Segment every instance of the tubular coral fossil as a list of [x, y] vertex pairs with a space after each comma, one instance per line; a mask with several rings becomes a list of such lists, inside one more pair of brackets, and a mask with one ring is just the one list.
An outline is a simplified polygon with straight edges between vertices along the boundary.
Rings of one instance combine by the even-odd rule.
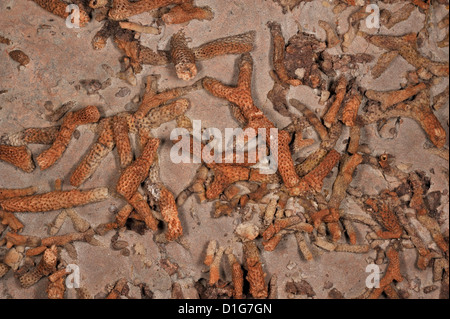
[[19, 278], [20, 283], [22, 287], [26, 288], [30, 287], [35, 284], [43, 277], [49, 275], [55, 270], [58, 256], [57, 250], [56, 246], [52, 246], [52, 247], [45, 250], [40, 262], [39, 263], [36, 268], [25, 274]]
[[[181, 36], [181, 33], [173, 35], [176, 47], [171, 47], [170, 51], [161, 51], [155, 52], [149, 48], [141, 45], [137, 40], [132, 39], [125, 34], [116, 34], [115, 41], [119, 48], [131, 59], [133, 67], [136, 72], [141, 69], [141, 64], [160, 65], [165, 65], [173, 62], [177, 64], [177, 61], [173, 61], [171, 52], [175, 51], [177, 59], [180, 60], [180, 54], [183, 59], [187, 58], [187, 62], [181, 65], [189, 64], [190, 74], [194, 68], [193, 64], [197, 61], [209, 60], [218, 56], [232, 54], [240, 54], [250, 52], [254, 46], [255, 32], [251, 31], [245, 33], [222, 38], [211, 41], [194, 48], [189, 48]], [[188, 74], [190, 79], [192, 77]]]
[[[252, 128], [256, 130], [262, 128], [266, 129], [266, 138], [267, 144], [273, 143], [271, 140], [270, 129], [275, 127], [273, 123], [269, 121], [265, 115], [255, 106], [251, 94], [251, 80], [253, 68], [253, 61], [250, 54], [243, 54], [239, 66], [239, 74], [237, 87], [229, 87], [214, 79], [206, 77], [203, 81], [204, 88], [217, 97], [224, 98], [238, 106], [247, 122], [246, 128]], [[295, 171], [289, 147], [290, 137], [288, 133], [284, 131], [278, 131], [278, 138], [275, 142], [278, 147], [278, 169], [287, 187], [291, 187], [299, 183], [300, 180]]]
[[424, 90], [419, 92], [415, 98], [411, 101], [402, 102], [391, 108], [384, 111], [380, 109], [371, 109], [360, 117], [364, 125], [370, 124], [377, 121], [394, 117], [400, 117], [402, 116], [411, 118], [417, 121], [421, 126], [431, 141], [437, 148], [441, 148], [445, 145], [446, 137], [446, 132], [434, 114], [430, 106], [430, 99], [429, 90]]
[[172, 8], [169, 12], [165, 14], [161, 17], [163, 21], [167, 24], [179, 24], [187, 22], [195, 19], [198, 20], [213, 20], [214, 14], [209, 7], [197, 7], [193, 5], [192, 1], [186, 2]]
[[41, 194], [17, 197], [6, 199], [0, 202], [0, 206], [3, 210], [13, 212], [43, 212], [68, 208], [87, 204], [100, 201], [108, 198], [108, 188], [95, 188], [95, 189], [84, 191], [77, 190], [65, 191], [57, 191]]
[[9, 163], [17, 167], [25, 172], [30, 173], [34, 170], [35, 166], [32, 158], [31, 153], [26, 146], [18, 146], [0, 145], [0, 161], [4, 161]]
[[147, 176], [156, 154], [160, 142], [159, 139], [152, 138], [148, 140], [148, 141], [143, 150], [141, 155], [131, 164], [124, 170], [120, 177], [116, 187], [117, 192], [122, 195], [125, 199], [130, 200], [137, 191], [140, 184], [145, 180]]
[[194, 0], [143, 0], [136, 2], [132, 2], [128, 0], [113, 0], [111, 9], [109, 12], [109, 17], [114, 20], [123, 20], [131, 16], [139, 14], [144, 12], [149, 11], [162, 7], [173, 4], [191, 3]]
[[421, 55], [417, 49], [417, 34], [412, 33], [402, 36], [373, 35], [369, 35], [363, 32], [358, 33], [365, 38], [369, 42], [377, 47], [391, 51], [396, 51], [409, 63], [418, 69], [424, 68], [437, 76], [449, 76], [449, 67], [448, 63], [445, 63], [433, 61]]
[[265, 274], [262, 268], [258, 249], [254, 241], [249, 241], [243, 244], [244, 253], [245, 267], [247, 270], [247, 274], [246, 278], [250, 285], [250, 294], [255, 298], [266, 298], [268, 295], [267, 285], [265, 283]]
[[383, 239], [400, 238], [403, 232], [403, 229], [399, 222], [398, 218], [389, 206], [387, 202], [381, 200], [367, 199], [365, 203], [371, 207], [376, 215], [380, 220], [382, 224], [388, 231], [383, 231], [381, 230], [377, 232], [378, 236]]
[[36, 160], [41, 169], [44, 170], [53, 165], [62, 155], [66, 149], [77, 126], [90, 123], [96, 122], [100, 119], [100, 114], [98, 110], [95, 106], [90, 106], [75, 112], [71, 112], [66, 115], [59, 131], [58, 135], [55, 139], [51, 147], [39, 155]]
[[197, 73], [197, 69], [195, 63], [195, 56], [193, 52], [188, 47], [184, 32], [181, 29], [179, 32], [173, 35], [170, 41], [171, 50], [170, 52], [172, 61], [175, 66], [176, 71], [178, 78], [185, 80], [189, 80], [195, 77]]
[[[66, 18], [73, 13], [73, 10], [69, 11], [67, 10], [68, 4], [61, 0], [32, 0], [44, 9], [62, 18]], [[79, 20], [80, 26], [85, 26], [90, 20], [89, 16], [82, 6], [79, 11], [80, 17], [79, 15]], [[76, 21], [72, 21], [73, 24]]]

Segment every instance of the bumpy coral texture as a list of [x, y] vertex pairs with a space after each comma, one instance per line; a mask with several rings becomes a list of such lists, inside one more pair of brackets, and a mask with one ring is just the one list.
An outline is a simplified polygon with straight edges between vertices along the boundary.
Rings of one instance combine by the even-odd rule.
[[141, 155], [131, 164], [127, 167], [121, 175], [117, 184], [116, 188], [117, 192], [123, 196], [129, 201], [136, 192], [139, 186], [146, 178], [155, 157], [160, 141], [153, 138], [148, 141], [143, 150]]
[[0, 145], [0, 160], [7, 162], [11, 164], [28, 173], [30, 173], [34, 170], [35, 166], [32, 158], [31, 153], [26, 146], [18, 146]]
[[16, 197], [4, 200], [0, 204], [3, 210], [14, 212], [43, 212], [68, 208], [76, 206], [85, 205], [89, 203], [97, 202], [106, 199], [108, 196], [108, 192], [107, 188], [98, 188], [90, 190], [82, 191], [78, 190], [64, 191], [56, 191], [42, 194], [20, 197]]
[[100, 114], [98, 110], [95, 106], [89, 106], [78, 111], [69, 113], [64, 119], [63, 123], [55, 140], [51, 147], [40, 154], [36, 160], [41, 169], [44, 170], [52, 166], [62, 155], [66, 149], [77, 126], [90, 123], [97, 122], [100, 118]]

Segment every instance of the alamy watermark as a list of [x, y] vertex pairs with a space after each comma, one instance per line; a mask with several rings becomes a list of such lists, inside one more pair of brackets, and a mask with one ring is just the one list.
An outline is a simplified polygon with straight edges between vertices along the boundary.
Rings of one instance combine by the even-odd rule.
[[[237, 164], [242, 163], [257, 164], [261, 174], [275, 174], [278, 168], [278, 129], [274, 128], [267, 129], [262, 127], [257, 130], [248, 127], [244, 130], [240, 128], [225, 128], [225, 135], [217, 128], [209, 128], [202, 131], [201, 120], [193, 120], [192, 139], [188, 130], [183, 128], [177, 128], [172, 131], [170, 137], [171, 141], [178, 141], [172, 148], [170, 152], [170, 157], [173, 163], [199, 163], [203, 162], [209, 164]], [[270, 139], [269, 143], [266, 138]], [[193, 155], [191, 160], [191, 152]]]
[[366, 18], [365, 20], [367, 29], [368, 28], [376, 28], [376, 29], [380, 28], [380, 9], [378, 5], [374, 4], [368, 4], [365, 9], [366, 13], [370, 13]]
[[66, 287], [70, 289], [75, 288], [80, 288], [80, 270], [78, 265], [74, 264], [68, 264], [66, 267], [66, 272], [70, 274], [66, 277], [65, 283]]
[[69, 14], [65, 21], [67, 29], [68, 28], [80, 28], [80, 9], [78, 5], [74, 4], [69, 4], [71, 5], [67, 5], [65, 11]]
[[367, 288], [371, 289], [372, 288], [379, 288], [380, 286], [380, 279], [381, 273], [380, 268], [378, 265], [374, 264], [368, 264], [366, 268], [366, 273], [370, 273], [369, 274], [366, 279], [365, 283]]

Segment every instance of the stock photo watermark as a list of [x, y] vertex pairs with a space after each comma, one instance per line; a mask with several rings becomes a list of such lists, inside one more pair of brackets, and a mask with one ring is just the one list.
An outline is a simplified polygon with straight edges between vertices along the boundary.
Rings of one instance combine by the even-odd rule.
[[74, 28], [79, 29], [80, 27], [80, 9], [78, 5], [74, 4], [71, 4], [66, 6], [65, 12], [69, 13], [69, 14], [65, 21], [66, 27], [72, 29]]
[[366, 13], [370, 13], [368, 17], [365, 19], [366, 25], [366, 27], [371, 29], [376, 28], [376, 29], [380, 28], [380, 9], [378, 5], [374, 4], [368, 4], [365, 9]]
[[375, 288], [379, 288], [380, 286], [380, 279], [381, 273], [380, 268], [378, 265], [374, 264], [368, 264], [366, 268], [365, 272], [370, 274], [366, 277], [365, 285], [366, 283], [366, 287], [370, 289]]
[[74, 264], [68, 264], [66, 268], [66, 273], [67, 271], [68, 275], [66, 278], [65, 283], [66, 287], [70, 289], [75, 288], [80, 288], [80, 270], [78, 265]]
[[[203, 162], [207, 164], [234, 164], [245, 163], [258, 165], [259, 170], [261, 174], [275, 174], [278, 168], [278, 129], [274, 128], [267, 129], [262, 127], [257, 130], [248, 127], [244, 130], [240, 128], [225, 128], [224, 135], [219, 128], [209, 128], [202, 131], [201, 120], [193, 120], [192, 139], [188, 130], [183, 128], [175, 128], [171, 133], [169, 138], [173, 141], [179, 141], [171, 148], [170, 155], [171, 161], [176, 164], [183, 163], [199, 163]], [[191, 151], [194, 155], [191, 160]], [[268, 136], [270, 141], [266, 142]]]

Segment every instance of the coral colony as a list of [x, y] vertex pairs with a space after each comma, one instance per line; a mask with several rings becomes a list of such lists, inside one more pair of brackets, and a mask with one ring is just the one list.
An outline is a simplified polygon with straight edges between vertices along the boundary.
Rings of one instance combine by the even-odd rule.
[[[254, 63], [255, 31], [223, 37], [196, 47], [191, 46], [182, 28], [171, 36], [168, 51], [155, 51], [139, 43], [139, 33], [159, 34], [158, 28], [137, 24], [126, 19], [141, 13], [162, 8], [160, 21], [167, 25], [215, 19], [211, 7], [197, 7], [192, 0], [106, 0], [72, 1], [76, 6], [66, 11], [68, 3], [61, 0], [32, 0], [40, 7], [82, 28], [89, 24], [92, 17], [104, 24], [91, 41], [94, 50], [102, 50], [110, 38], [122, 53], [126, 64], [120, 78], [133, 84], [145, 65], [159, 65], [174, 69], [173, 75], [185, 81], [196, 79], [193, 84], [158, 91], [158, 76], [148, 75], [141, 103], [136, 111], [102, 117], [97, 106], [89, 105], [75, 111], [68, 109], [61, 116], [61, 125], [26, 129], [0, 137], [0, 160], [30, 174], [39, 169], [43, 171], [57, 164], [64, 154], [78, 126], [96, 123], [96, 139], [70, 174], [71, 190], [62, 190], [59, 180], [52, 192], [42, 193], [34, 186], [22, 189], [0, 188], [0, 244], [9, 249], [0, 265], [0, 278], [12, 270], [21, 286], [27, 288], [46, 278], [48, 298], [64, 298], [66, 288], [64, 282], [69, 273], [60, 257], [61, 249], [69, 249], [67, 244], [79, 241], [95, 244], [96, 237], [124, 227], [131, 219], [140, 222], [145, 230], [164, 233], [165, 242], [182, 242], [184, 231], [177, 211], [190, 195], [195, 195], [200, 203], [215, 201], [214, 218], [249, 211], [252, 204], [258, 204], [261, 211], [258, 223], [244, 221], [236, 226], [236, 234], [242, 243], [242, 264], [231, 249], [211, 239], [206, 249], [203, 262], [209, 269], [209, 280], [198, 287], [200, 297], [253, 298], [277, 298], [277, 273], [267, 277], [260, 250], [274, 251], [284, 237], [294, 234], [301, 255], [307, 262], [315, 259], [314, 248], [330, 253], [348, 252], [355, 253], [377, 252], [377, 265], [387, 261], [387, 267], [378, 285], [361, 292], [359, 298], [404, 297], [395, 285], [405, 279], [399, 260], [405, 249], [414, 249], [417, 255], [415, 267], [423, 271], [432, 268], [434, 281], [440, 282], [442, 294], [448, 293], [448, 232], [444, 234], [427, 201], [427, 177], [423, 172], [407, 171], [396, 165], [390, 154], [375, 154], [359, 140], [366, 127], [373, 123], [380, 124], [391, 118], [410, 118], [417, 122], [432, 145], [428, 151], [448, 160], [448, 149], [444, 148], [448, 136], [434, 112], [445, 105], [449, 89], [431, 98], [431, 91], [438, 78], [449, 77], [448, 63], [434, 61], [420, 52], [418, 35], [414, 33], [399, 36], [379, 34], [372, 35], [359, 30], [361, 24], [374, 12], [366, 8], [367, 1], [334, 1], [333, 13], [337, 14], [350, 7], [348, 32], [339, 35], [331, 22], [319, 21], [319, 26], [327, 33], [325, 42], [301, 30], [286, 41], [280, 23], [267, 20], [268, 35], [272, 42], [271, 56], [273, 88], [267, 95], [275, 111], [292, 121], [281, 129], [267, 117], [266, 106], [259, 105], [253, 95]], [[164, 184], [159, 176], [160, 140], [153, 135], [153, 130], [170, 121], [175, 121], [177, 129], [172, 132], [171, 160], [175, 163], [185, 162], [201, 164], [192, 184], [176, 197]], [[231, 112], [240, 127], [226, 131], [223, 145], [221, 131], [204, 129], [198, 120], [192, 120], [184, 114], [192, 107], [188, 94], [201, 89], [229, 103]], [[371, 72], [373, 78], [378, 78], [387, 70], [394, 59], [404, 59], [411, 66], [406, 87], [392, 91], [376, 91], [363, 88], [351, 71], [366, 63], [374, 62]], [[111, 195], [111, 186], [124, 202], [113, 220], [105, 224], [91, 225], [75, 212], [74, 207], [107, 200]], [[398, 182], [400, 186], [368, 195], [349, 186], [360, 165], [367, 165]], [[204, 60], [217, 59], [225, 55], [236, 55], [238, 76], [231, 85], [209, 76], [198, 78], [198, 67]], [[428, 17], [433, 5], [448, 5], [448, 1], [428, 1], [413, 0], [401, 2], [405, 5], [394, 12], [386, 5], [380, 14], [380, 21], [390, 29], [408, 18], [415, 9]], [[61, 210], [49, 229], [49, 237], [43, 238], [20, 234], [26, 227], [14, 213], [34, 213]], [[84, 190], [79, 189], [96, 171], [111, 151], [117, 155], [121, 170], [117, 183]], [[321, 92], [321, 102], [327, 106], [324, 114], [318, 114], [296, 99], [287, 99], [290, 87], [305, 86]], [[357, 36], [382, 50], [378, 58], [365, 53], [349, 54], [348, 48]], [[314, 129], [321, 142], [315, 151], [301, 161], [295, 160], [293, 154], [313, 144], [313, 139], [303, 137], [306, 129]], [[107, 298], [120, 298], [127, 289], [127, 278], [112, 282]], [[350, 196], [367, 214], [358, 215], [341, 208], [341, 203]], [[9, 51], [10, 57], [25, 68], [31, 60], [21, 50]], [[275, 0], [287, 13], [308, 0], [287, 1]], [[72, 220], [76, 232], [56, 235], [67, 216]], [[293, 294], [312, 289], [306, 281], [285, 286]], [[340, 153], [336, 146], [345, 129], [350, 131], [346, 149]], [[49, 145], [41, 154], [31, 154], [29, 144]], [[337, 170], [330, 191], [324, 191], [324, 180]], [[434, 245], [418, 234], [418, 226], [427, 230]], [[367, 235], [363, 238], [356, 235], [355, 224], [363, 225]], [[77, 286], [79, 298], [91, 298], [90, 292]], [[229, 267], [231, 282], [222, 277], [222, 267]], [[448, 28], [448, 12], [437, 27]], [[332, 55], [327, 49], [341, 48], [344, 54]], [[0, 35], [0, 43], [9, 46], [12, 41]], [[439, 48], [448, 46], [448, 32], [446, 38], [438, 43]], [[24, 254], [28, 262], [19, 264], [18, 254]], [[183, 296], [181, 290], [174, 284], [174, 296]], [[322, 74], [329, 76], [330, 84], [326, 83]], [[117, 238], [113, 247], [122, 247]], [[136, 145], [131, 142], [132, 135], [138, 141]], [[242, 192], [242, 185], [247, 185], [247, 192]]]

